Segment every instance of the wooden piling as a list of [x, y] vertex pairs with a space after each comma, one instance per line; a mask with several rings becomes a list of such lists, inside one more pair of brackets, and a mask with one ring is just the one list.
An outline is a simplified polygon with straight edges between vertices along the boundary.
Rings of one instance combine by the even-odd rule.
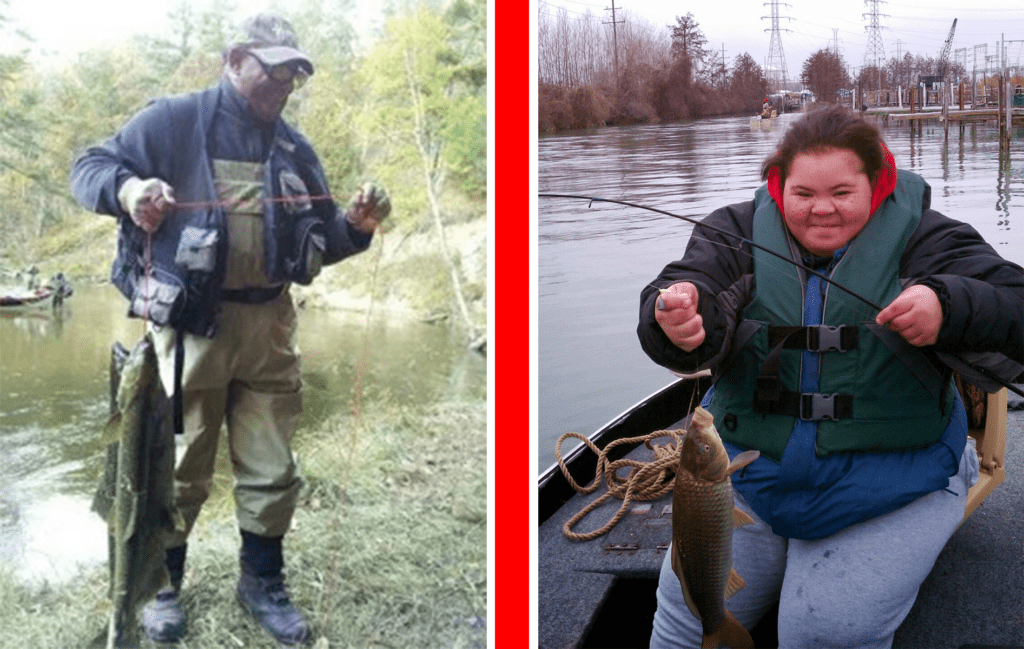
[[1004, 122], [1005, 80], [1005, 75], [1001, 75], [998, 80], [997, 107], [997, 120], [999, 128], [999, 135], [1000, 147], [1002, 148], [1003, 144], [1006, 139], [1008, 130], [1007, 126]]

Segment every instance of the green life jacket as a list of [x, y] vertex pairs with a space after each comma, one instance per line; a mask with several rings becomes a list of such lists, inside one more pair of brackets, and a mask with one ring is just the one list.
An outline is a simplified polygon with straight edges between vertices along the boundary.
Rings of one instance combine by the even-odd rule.
[[[832, 350], [820, 352], [819, 393], [800, 395], [802, 351], [777, 343], [785, 327], [802, 327], [804, 310], [805, 271], [754, 248], [754, 294], [744, 310], [733, 353], [716, 385], [709, 409], [724, 440], [780, 461], [797, 417], [817, 420], [816, 453], [821, 456], [844, 451], [901, 450], [930, 445], [939, 439], [951, 416], [953, 400], [946, 398], [950, 384], [919, 350], [891, 331], [874, 324], [874, 311], [867, 304], [828, 282], [824, 298], [822, 325], [841, 328], [845, 351]], [[886, 306], [903, 290], [898, 274], [903, 250], [921, 219], [925, 181], [917, 175], [900, 169], [897, 186], [855, 238], [834, 269], [831, 278], [874, 303]], [[799, 249], [785, 226], [780, 211], [764, 186], [756, 192], [752, 237], [755, 242], [800, 262]], [[837, 343], [840, 331], [814, 327], [816, 336]], [[795, 332], [791, 339], [808, 339], [805, 330]], [[828, 349], [817, 345], [810, 349]]]

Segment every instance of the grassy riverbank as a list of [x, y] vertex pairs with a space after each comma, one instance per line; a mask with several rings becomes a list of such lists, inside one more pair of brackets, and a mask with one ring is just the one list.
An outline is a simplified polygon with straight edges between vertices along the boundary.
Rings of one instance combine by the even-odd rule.
[[[285, 541], [285, 562], [292, 599], [306, 614], [313, 630], [311, 643], [316, 647], [486, 647], [487, 556], [486, 551], [486, 403], [451, 402], [416, 408], [389, 403], [364, 404], [361, 416], [337, 416], [297, 439], [295, 446], [306, 480], [300, 505]], [[191, 539], [183, 599], [191, 628], [182, 648], [277, 647], [276, 643], [242, 612], [233, 595], [238, 572], [238, 535], [230, 492], [230, 477], [218, 473], [215, 494], [204, 509]], [[9, 571], [0, 570], [0, 647], [66, 648], [86, 646], [101, 630], [109, 612], [105, 566], [88, 569], [65, 586], [28, 588], [18, 584]]]

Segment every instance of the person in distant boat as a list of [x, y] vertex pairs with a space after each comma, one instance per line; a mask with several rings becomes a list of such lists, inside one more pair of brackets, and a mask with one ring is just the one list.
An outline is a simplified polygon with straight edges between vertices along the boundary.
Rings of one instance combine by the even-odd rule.
[[[761, 457], [732, 477], [736, 505], [756, 522], [735, 529], [731, 563], [747, 584], [725, 605], [748, 630], [778, 601], [779, 647], [889, 647], [938, 555], [963, 518], [968, 488], [979, 479], [978, 457], [968, 438], [963, 400], [934, 352], [997, 352], [1024, 364], [1024, 268], [1001, 258], [974, 228], [930, 209], [930, 186], [918, 175], [897, 167], [877, 128], [846, 107], [833, 105], [810, 112], [793, 124], [761, 169], [765, 183], [749, 201], [715, 210], [705, 222], [739, 235], [733, 239], [707, 230], [689, 239], [683, 259], [669, 264], [641, 295], [638, 335], [643, 349], [655, 362], [681, 373], [712, 369], [716, 384], [703, 399], [731, 457], [755, 448]], [[661, 572], [651, 648], [701, 646], [701, 625], [689, 611], [667, 556]], [[884, 307], [880, 312], [831, 283], [752, 247], [736, 245], [740, 237], [770, 248]]]
[[236, 512], [241, 535], [239, 598], [246, 609], [281, 643], [300, 643], [307, 637], [308, 624], [286, 595], [283, 572], [282, 541], [293, 516], [301, 481], [290, 444], [302, 407], [299, 355], [295, 345], [296, 316], [289, 290], [290, 283], [310, 284], [322, 267], [367, 249], [375, 230], [391, 209], [386, 192], [372, 184], [364, 185], [345, 212], [334, 204], [318, 157], [306, 139], [280, 117], [290, 94], [314, 73], [313, 63], [299, 48], [292, 25], [279, 15], [259, 14], [244, 21], [225, 51], [221, 83], [199, 93], [156, 100], [131, 120], [112, 138], [86, 151], [74, 162], [72, 192], [84, 207], [119, 218], [119, 240], [112, 281], [130, 301], [130, 315], [148, 319], [153, 325], [162, 379], [168, 394], [179, 393], [183, 401], [184, 435], [177, 448], [175, 496], [185, 524], [168, 543], [166, 558], [171, 583], [143, 610], [143, 629], [154, 642], [176, 642], [184, 636], [187, 622], [179, 603], [188, 535], [211, 489], [219, 430], [226, 421], [235, 479]]

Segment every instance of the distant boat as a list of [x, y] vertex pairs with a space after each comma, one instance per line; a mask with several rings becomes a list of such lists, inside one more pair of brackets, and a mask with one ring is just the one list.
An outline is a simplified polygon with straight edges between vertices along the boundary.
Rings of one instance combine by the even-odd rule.
[[73, 289], [62, 279], [56, 286], [46, 285], [33, 290], [15, 291], [0, 295], [0, 309], [7, 310], [21, 309], [51, 305], [55, 307], [60, 306], [65, 298], [73, 294]]

